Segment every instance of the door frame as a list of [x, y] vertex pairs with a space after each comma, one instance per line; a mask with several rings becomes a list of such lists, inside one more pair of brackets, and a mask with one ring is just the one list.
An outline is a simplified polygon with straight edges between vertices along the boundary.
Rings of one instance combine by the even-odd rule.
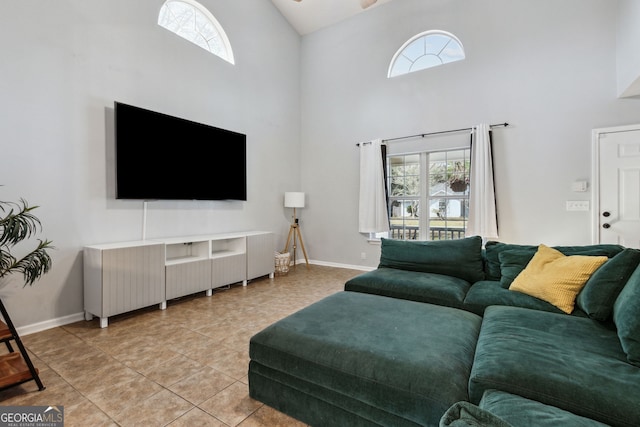
[[603, 134], [640, 130], [640, 124], [620, 126], [602, 128], [597, 128], [592, 130], [592, 184], [591, 188], [592, 200], [592, 244], [600, 244], [599, 230], [600, 224], [600, 194], [599, 190], [600, 184], [600, 139]]

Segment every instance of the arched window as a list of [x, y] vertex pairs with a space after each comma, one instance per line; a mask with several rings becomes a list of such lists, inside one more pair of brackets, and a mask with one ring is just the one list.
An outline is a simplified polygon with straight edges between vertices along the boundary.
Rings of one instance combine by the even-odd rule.
[[194, 0], [166, 0], [160, 10], [158, 18], [158, 24], [181, 37], [195, 44], [227, 61], [234, 65], [234, 58], [232, 48], [224, 30], [214, 16], [203, 6]]
[[433, 30], [421, 33], [411, 38], [397, 51], [392, 60], [389, 67], [388, 74], [389, 78], [464, 59], [465, 56], [461, 41], [452, 34], [442, 31]]

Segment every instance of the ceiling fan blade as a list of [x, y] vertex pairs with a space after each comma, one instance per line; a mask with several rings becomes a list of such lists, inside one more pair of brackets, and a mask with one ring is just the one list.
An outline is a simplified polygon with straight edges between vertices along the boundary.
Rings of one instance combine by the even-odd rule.
[[363, 10], [371, 6], [377, 2], [377, 0], [360, 0], [360, 4]]

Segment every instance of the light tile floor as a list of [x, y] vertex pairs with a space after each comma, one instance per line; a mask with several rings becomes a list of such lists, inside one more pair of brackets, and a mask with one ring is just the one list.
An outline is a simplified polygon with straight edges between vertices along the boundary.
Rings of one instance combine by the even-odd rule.
[[64, 406], [66, 426], [198, 426], [233, 427], [282, 426], [295, 427], [303, 424], [249, 397], [247, 384], [248, 344], [251, 336], [272, 323], [326, 296], [342, 290], [345, 282], [361, 271], [303, 264], [292, 268], [287, 275], [252, 280], [246, 288], [239, 285], [214, 291], [213, 297], [206, 297], [203, 293], [169, 302], [166, 311], [154, 307], [110, 318], [108, 328], [100, 329], [97, 320], [79, 322], [22, 337], [46, 388], [40, 392], [33, 381], [0, 392], [0, 405], [23, 405]]

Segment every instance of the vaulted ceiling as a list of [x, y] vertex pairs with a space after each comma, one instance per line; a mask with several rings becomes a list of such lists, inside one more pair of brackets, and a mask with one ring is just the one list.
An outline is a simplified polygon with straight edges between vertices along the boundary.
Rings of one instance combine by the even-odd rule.
[[360, 13], [365, 13], [373, 8], [377, 7], [392, 0], [378, 0], [364, 10], [361, 4], [361, 0], [272, 0], [275, 6], [279, 9], [282, 14], [301, 35], [309, 34], [317, 30], [331, 25]]

